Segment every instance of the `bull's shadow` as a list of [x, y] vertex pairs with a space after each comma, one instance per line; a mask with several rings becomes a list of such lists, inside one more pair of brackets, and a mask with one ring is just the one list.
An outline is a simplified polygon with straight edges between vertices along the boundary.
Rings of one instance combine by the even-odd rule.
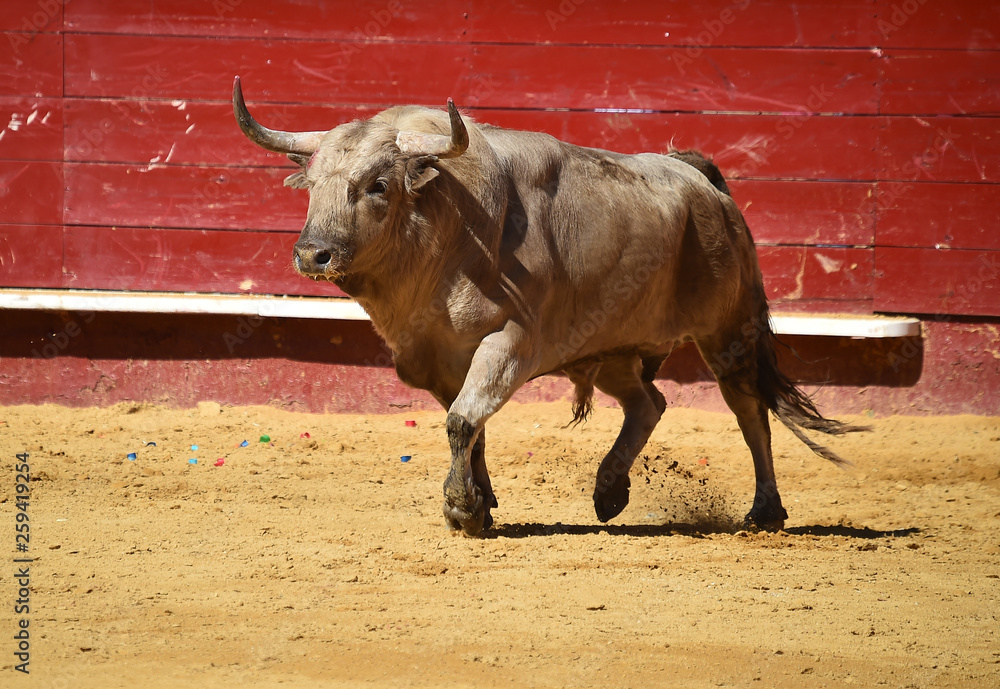
[[[611, 536], [656, 537], [682, 536], [697, 537], [719, 534], [735, 534], [743, 528], [741, 524], [721, 519], [712, 519], [703, 521], [687, 522], [671, 522], [660, 524], [566, 524], [559, 522], [552, 524], [533, 522], [510, 524], [498, 523], [481, 535], [486, 539], [497, 539], [504, 538], [519, 539], [560, 535], [580, 536], [606, 533]], [[907, 537], [923, 532], [918, 526], [892, 530], [878, 530], [865, 527], [856, 527], [840, 525], [805, 525], [784, 529], [786, 533], [796, 536], [838, 536], [866, 541]]]

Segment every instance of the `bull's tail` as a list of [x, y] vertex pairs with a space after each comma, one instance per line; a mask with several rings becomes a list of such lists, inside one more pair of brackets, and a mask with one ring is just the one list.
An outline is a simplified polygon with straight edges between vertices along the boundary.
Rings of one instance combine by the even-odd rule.
[[841, 466], [852, 464], [828, 448], [815, 442], [805, 434], [805, 430], [816, 431], [830, 435], [842, 435], [846, 433], [871, 430], [870, 426], [852, 425], [826, 418], [819, 413], [811, 399], [797, 387], [780, 369], [777, 364], [776, 345], [780, 344], [772, 330], [767, 315], [762, 283], [759, 287], [759, 303], [763, 305], [763, 332], [758, 340], [756, 349], [758, 380], [758, 389], [766, 405], [787, 428], [816, 454]]
[[[872, 430], [870, 426], [851, 425], [823, 417], [808, 396], [796, 387], [793, 383], [779, 368], [777, 363], [776, 346], [780, 344], [770, 326], [766, 296], [761, 278], [758, 273], [754, 290], [754, 314], [761, 314], [761, 332], [756, 344], [758, 389], [766, 405], [789, 430], [815, 453], [841, 466], [851, 464], [830, 449], [815, 442], [806, 435], [804, 430], [818, 431], [830, 435], [840, 435], [851, 432]], [[668, 155], [696, 168], [721, 192], [731, 195], [723, 174], [710, 158], [695, 150], [671, 150]]]
[[[776, 347], [779, 343], [770, 325], [767, 301], [761, 276], [757, 273], [753, 298], [755, 314], [761, 314], [760, 335], [756, 342], [757, 386], [764, 403], [790, 431], [816, 454], [841, 466], [852, 464], [828, 448], [815, 442], [805, 434], [804, 430], [816, 431], [831, 435], [840, 435], [851, 432], [872, 430], [870, 426], [849, 425], [839, 421], [823, 417], [808, 396], [799, 389], [794, 384], [780, 369], [777, 364]], [[716, 189], [731, 196], [727, 183], [722, 173], [712, 160], [696, 150], [670, 150], [667, 155], [682, 161], [700, 171]]]

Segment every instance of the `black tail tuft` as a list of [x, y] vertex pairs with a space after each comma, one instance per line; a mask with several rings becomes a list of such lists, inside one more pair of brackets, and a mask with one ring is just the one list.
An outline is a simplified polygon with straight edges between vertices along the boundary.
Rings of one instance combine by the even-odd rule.
[[595, 380], [600, 367], [600, 362], [591, 362], [570, 366], [564, 371], [574, 385], [573, 418], [564, 428], [574, 427], [588, 419], [593, 412], [593, 400]]
[[586, 421], [591, 415], [593, 411], [593, 386], [588, 387], [577, 386], [575, 390], [575, 397], [573, 405], [573, 419], [564, 428], [574, 427], [581, 423]]
[[792, 381], [778, 368], [776, 353], [777, 339], [770, 327], [765, 309], [763, 320], [765, 331], [758, 342], [757, 351], [758, 387], [767, 406], [787, 428], [816, 454], [841, 466], [852, 465], [828, 448], [818, 444], [807, 436], [802, 430], [818, 431], [830, 435], [842, 435], [849, 432], [869, 431], [872, 427], [846, 424], [839, 421], [823, 417], [808, 396], [796, 387]]

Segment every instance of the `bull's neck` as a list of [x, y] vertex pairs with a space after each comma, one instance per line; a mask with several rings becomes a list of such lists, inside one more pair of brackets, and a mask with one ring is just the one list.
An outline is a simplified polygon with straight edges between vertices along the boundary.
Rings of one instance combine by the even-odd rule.
[[498, 259], [496, 255], [498, 242], [492, 240], [482, 228], [470, 228], [459, 217], [452, 228], [434, 227], [430, 237], [415, 241], [405, 250], [387, 258], [375, 275], [370, 275], [354, 296], [369, 315], [374, 327], [392, 349], [398, 352], [411, 346], [421, 339], [430, 338], [450, 327], [451, 319], [449, 312], [458, 294], [467, 290], [478, 291], [477, 282], [492, 279]]

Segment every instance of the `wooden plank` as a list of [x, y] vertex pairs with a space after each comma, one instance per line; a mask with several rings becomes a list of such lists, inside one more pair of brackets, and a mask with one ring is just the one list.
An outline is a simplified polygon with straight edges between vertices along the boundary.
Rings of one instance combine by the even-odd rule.
[[61, 99], [26, 97], [0, 97], [0, 123], [6, 123], [6, 127], [0, 130], [0, 160], [32, 160], [61, 161], [63, 156], [63, 111]]
[[283, 187], [281, 182], [294, 169], [181, 166], [154, 164], [141, 165], [66, 163], [66, 224], [150, 227], [275, 230], [298, 233], [306, 216], [308, 197], [306, 192]]
[[400, 44], [372, 46], [360, 57], [349, 42], [255, 40], [153, 36], [67, 34], [66, 39], [66, 92], [68, 96], [230, 101], [234, 74], [242, 74], [247, 97], [252, 100], [313, 103], [373, 103], [394, 104], [420, 100], [443, 105], [449, 95], [463, 93], [460, 83], [468, 77], [456, 79], [455, 75], [469, 72], [469, 46]]
[[296, 274], [291, 266], [292, 247], [298, 234], [270, 232], [154, 229], [68, 226], [65, 233], [65, 287], [79, 289], [97, 289], [315, 295], [344, 296], [335, 286], [315, 282]]
[[733, 196], [742, 211], [753, 236], [758, 244], [782, 244], [867, 246], [873, 244], [875, 228], [875, 210], [874, 183], [773, 181], [763, 180], [733, 180], [729, 187]]
[[1000, 115], [1000, 51], [910, 50], [885, 51], [882, 60], [883, 65], [881, 111], [885, 114], [951, 115]]
[[63, 216], [63, 184], [62, 163], [39, 161], [0, 161], [0, 223], [21, 224], [61, 224]]
[[0, 31], [7, 32], [19, 32], [28, 36], [41, 32], [58, 32], [62, 30], [63, 24], [63, 8], [64, 0], [4, 0], [3, 10], [0, 14]]
[[465, 1], [446, 0], [422, 7], [409, 0], [354, 0], [350, 2], [303, 2], [294, 0], [150, 0], [74, 0], [66, 9], [66, 24], [68, 29], [78, 32], [159, 35], [306, 39], [352, 41], [361, 50], [367, 41], [378, 40], [440, 42], [469, 40], [470, 20], [462, 15], [470, 9]]
[[27, 96], [42, 97], [47, 96], [60, 97], [63, 92], [63, 38], [61, 34], [30, 32], [15, 32], [6, 34], [5, 39], [0, 39], [0, 96]]
[[6, 224], [0, 226], [0, 287], [60, 287], [63, 279], [63, 227], [59, 225], [48, 225]]
[[727, 177], [740, 177], [796, 179], [873, 179], [876, 165], [877, 126], [875, 119], [867, 117], [827, 117], [804, 114], [766, 115], [667, 113], [552, 112], [529, 110], [475, 110], [471, 112], [477, 120], [514, 128], [546, 132], [572, 143], [630, 153], [647, 151], [664, 152], [671, 148], [700, 150], [712, 157]]
[[878, 213], [876, 238], [878, 246], [966, 249], [1000, 251], [1000, 184], [893, 183], [878, 182]]
[[349, 43], [91, 35], [66, 35], [66, 94], [77, 97], [121, 97], [227, 101], [234, 73], [244, 75], [248, 98], [282, 102], [361, 104], [425, 103], [440, 106], [450, 95], [463, 107], [544, 108], [628, 108], [673, 111], [725, 110], [874, 113], [877, 105], [876, 66], [870, 51], [802, 49], [791, 52], [778, 49], [707, 49], [692, 63], [678, 63], [673, 50], [610, 46], [405, 44], [369, 48], [362, 61], [348, 51]]
[[444, 0], [423, 7], [409, 0], [361, 0], [350, 3], [304, 3], [291, 0], [159, 0], [155, 3], [125, 0], [74, 0], [66, 11], [68, 28], [80, 32], [162, 35], [268, 37], [334, 40], [378, 40], [438, 42], [617, 44], [682, 47], [729, 46], [866, 47], [877, 44], [873, 0], [841, 0], [837, 2], [800, 2], [793, 6], [783, 0], [709, 0], [693, 5], [685, 0], [666, 0], [655, 3], [621, 0], [548, 2], [540, 4], [531, 0], [504, 0], [488, 3], [469, 3], [463, 0]]
[[837, 2], [804, 2], [792, 4], [781, 0], [707, 0], [697, 3], [675, 0], [654, 3], [625, 0], [548, 2], [539, 4], [530, 0], [516, 0], [512, 2], [485, 3], [469, 10], [472, 40], [498, 42], [619, 44], [658, 46], [670, 44], [697, 56], [697, 49], [712, 46], [760, 47], [779, 46], [810, 47], [864, 47], [875, 45], [875, 20], [872, 0], [841, 0]]
[[1000, 49], [1000, 4], [979, 0], [952, 0], [946, 3], [936, 3], [925, 0], [912, 0], [908, 3], [897, 0], [877, 0], [876, 32], [879, 40], [871, 44], [889, 48], [946, 49], [978, 51]]
[[824, 247], [759, 246], [757, 251], [768, 299], [783, 306], [789, 302], [863, 302], [872, 299], [873, 251], [869, 249]]
[[[698, 114], [561, 112], [530, 110], [467, 109], [466, 115], [478, 121], [513, 128], [547, 132], [565, 141], [629, 153], [694, 148], [711, 155], [727, 176], [768, 177], [814, 179], [869, 179], [874, 177], [878, 125], [875, 117], [847, 117]], [[287, 165], [285, 157], [267, 152], [249, 143], [236, 126], [229, 103], [71, 99], [66, 101], [66, 147], [69, 160], [111, 162], [146, 162], [158, 156], [179, 164], [208, 164]], [[249, 104], [258, 120], [272, 128], [302, 130], [326, 129], [351, 120], [373, 116], [379, 109], [369, 108], [253, 103]]]
[[1000, 119], [985, 117], [915, 117], [880, 117], [882, 122], [879, 134], [879, 180], [978, 182], [1000, 182], [1000, 170], [993, 162], [1000, 159]]
[[968, 316], [1000, 316], [1000, 252], [993, 251], [940, 250], [923, 248], [875, 247], [875, 309], [883, 312], [963, 315]]
[[[145, 163], [157, 158], [176, 164], [212, 165], [285, 166], [291, 164], [284, 155], [268, 152], [249, 142], [239, 129], [229, 103], [103, 99], [67, 99], [66, 104], [66, 121], [65, 140], [67, 160], [86, 162], [112, 162]], [[299, 130], [316, 130], [332, 128], [341, 123], [374, 115], [380, 110], [369, 108], [253, 103], [249, 107], [261, 122], [272, 128]]]
[[[686, 61], [674, 50], [625, 47], [525, 46], [475, 46], [472, 61], [478, 83], [468, 92], [469, 105], [486, 105], [516, 93], [519, 98], [513, 105], [528, 107], [607, 108], [652, 109], [666, 111], [874, 112], [876, 101], [874, 90], [875, 64], [868, 51], [801, 50], [791, 51], [776, 49], [705, 49], [697, 59]], [[537, 65], [545, 64], [545, 72], [538, 72]]]

